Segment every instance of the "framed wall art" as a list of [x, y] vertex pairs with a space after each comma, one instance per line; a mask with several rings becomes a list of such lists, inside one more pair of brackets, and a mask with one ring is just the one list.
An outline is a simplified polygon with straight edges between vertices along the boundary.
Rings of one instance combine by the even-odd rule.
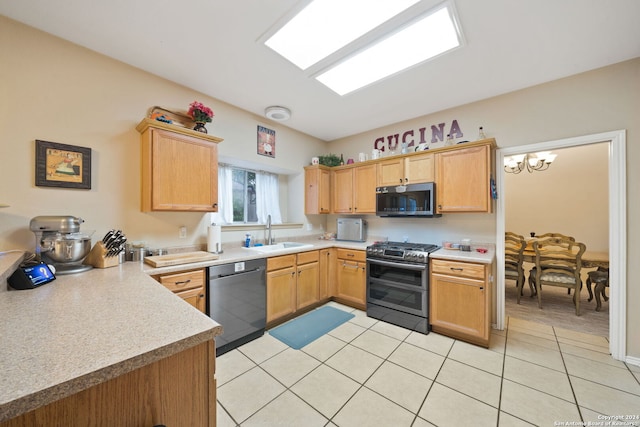
[[275, 158], [276, 141], [275, 138], [275, 131], [259, 125], [257, 127], [257, 154]]
[[35, 182], [37, 186], [68, 188], [83, 189], [91, 189], [91, 149], [89, 148], [38, 140], [36, 140], [36, 151], [35, 155], [36, 165]]

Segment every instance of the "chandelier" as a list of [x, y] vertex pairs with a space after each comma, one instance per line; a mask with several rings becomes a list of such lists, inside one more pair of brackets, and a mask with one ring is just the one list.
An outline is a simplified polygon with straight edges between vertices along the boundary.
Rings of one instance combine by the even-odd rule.
[[550, 164], [554, 161], [557, 155], [550, 152], [541, 152], [533, 154], [522, 154], [504, 158], [504, 172], [517, 174], [526, 169], [530, 174], [534, 171], [543, 171], [549, 168]]

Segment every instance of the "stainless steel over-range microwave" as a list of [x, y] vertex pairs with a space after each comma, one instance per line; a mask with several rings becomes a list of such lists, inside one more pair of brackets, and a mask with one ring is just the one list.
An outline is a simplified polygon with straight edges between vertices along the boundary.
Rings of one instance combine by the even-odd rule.
[[430, 183], [412, 184], [395, 186], [381, 187], [376, 188], [376, 215], [383, 217], [440, 217], [442, 214], [436, 214], [435, 189], [435, 183], [431, 182]]

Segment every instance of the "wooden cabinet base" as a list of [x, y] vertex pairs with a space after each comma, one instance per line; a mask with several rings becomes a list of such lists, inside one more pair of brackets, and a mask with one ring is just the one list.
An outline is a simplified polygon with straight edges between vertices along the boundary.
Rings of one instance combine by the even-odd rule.
[[216, 383], [214, 378], [215, 364], [215, 346], [213, 341], [209, 341], [125, 374], [7, 421], [0, 423], [0, 427], [34, 427], [39, 426], [58, 427], [108, 427], [113, 426], [130, 427], [164, 425], [169, 426], [203, 426], [214, 427], [216, 423]]
[[456, 331], [449, 328], [443, 328], [436, 326], [432, 325], [432, 332], [442, 335], [457, 339], [462, 341], [481, 346], [487, 348], [489, 347], [490, 339], [485, 339], [477, 336], [460, 333]]

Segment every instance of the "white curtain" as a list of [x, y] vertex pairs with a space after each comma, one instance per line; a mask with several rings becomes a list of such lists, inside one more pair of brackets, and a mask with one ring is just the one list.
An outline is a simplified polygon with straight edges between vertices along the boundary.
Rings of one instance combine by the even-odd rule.
[[282, 224], [282, 219], [279, 204], [279, 184], [277, 175], [261, 171], [256, 173], [256, 210], [258, 221], [261, 223], [266, 224], [268, 215], [271, 215], [272, 224]]
[[[256, 214], [259, 223], [266, 224], [268, 215], [271, 214], [272, 224], [282, 224], [282, 219], [279, 204], [279, 184], [277, 175], [260, 171], [256, 173]], [[211, 220], [217, 224], [233, 224], [233, 198], [232, 175], [232, 166], [224, 164], [218, 164], [218, 196], [219, 208], [218, 213], [211, 214]]]
[[218, 164], [218, 211], [217, 215], [211, 215], [217, 219], [212, 222], [226, 224], [231, 224], [233, 221], [233, 205], [232, 182], [232, 168], [228, 165]]

